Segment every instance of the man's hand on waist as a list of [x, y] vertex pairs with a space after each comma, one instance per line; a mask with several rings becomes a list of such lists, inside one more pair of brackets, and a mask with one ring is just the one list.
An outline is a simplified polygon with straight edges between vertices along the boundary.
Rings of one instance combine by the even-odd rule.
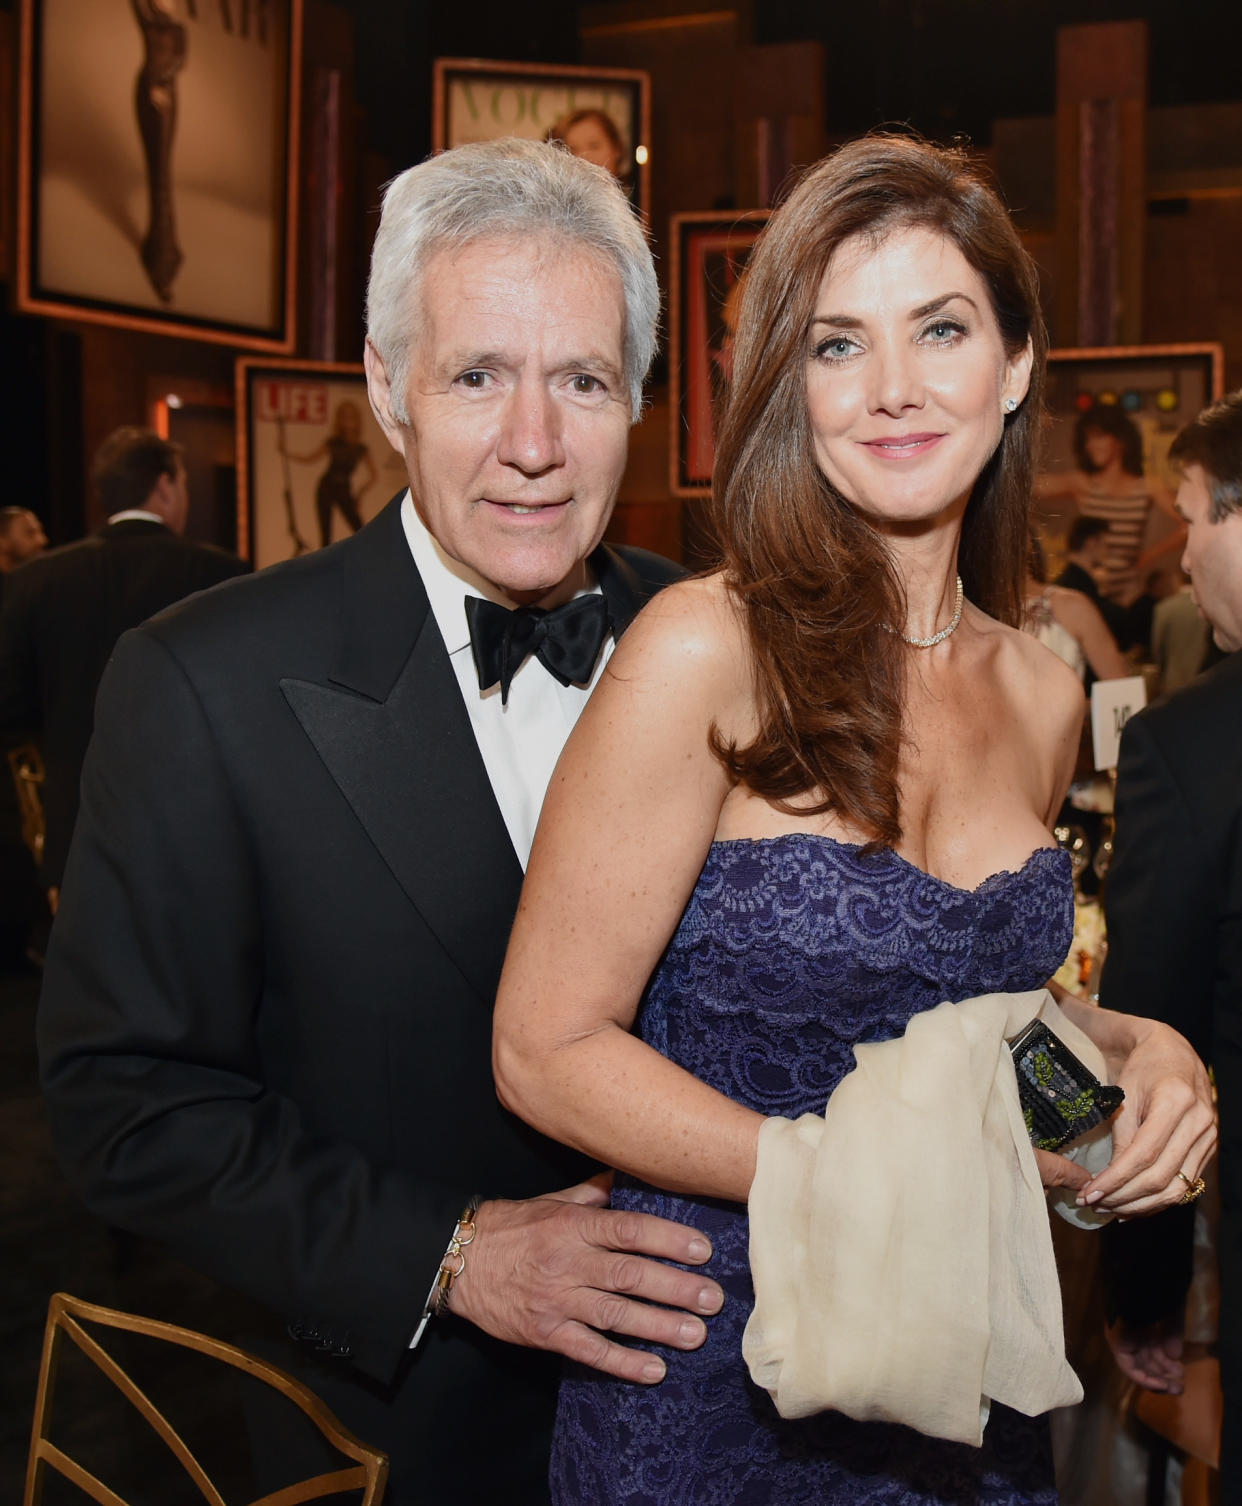
[[707, 1337], [703, 1318], [718, 1312], [724, 1300], [721, 1288], [707, 1277], [661, 1263], [664, 1259], [694, 1266], [711, 1258], [710, 1241], [693, 1229], [649, 1215], [607, 1209], [608, 1191], [596, 1180], [551, 1195], [524, 1201], [488, 1201], [479, 1207], [466, 1265], [449, 1292], [448, 1310], [501, 1340], [559, 1353], [588, 1366], [629, 1381], [652, 1383], [662, 1379], [666, 1368], [659, 1357], [626, 1347], [609, 1336], [635, 1338], [681, 1349], [696, 1349]]

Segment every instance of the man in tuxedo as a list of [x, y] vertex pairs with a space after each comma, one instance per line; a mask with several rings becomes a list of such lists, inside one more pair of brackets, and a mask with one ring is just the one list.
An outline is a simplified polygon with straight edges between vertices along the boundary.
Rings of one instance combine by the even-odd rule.
[[[1220, 1117], [1219, 1348], [1225, 1404], [1222, 1450], [1223, 1500], [1242, 1495], [1242, 762], [1242, 391], [1203, 412], [1175, 438], [1169, 458], [1182, 472], [1176, 506], [1188, 529], [1182, 563], [1196, 602], [1225, 658], [1212, 669], [1131, 719], [1123, 732], [1118, 768], [1115, 851], [1106, 886], [1108, 954], [1101, 981], [1101, 1001], [1119, 1009], [1163, 1019], [1181, 1031], [1215, 1070]], [[1181, 1391], [1181, 1312], [1190, 1278], [1194, 1185], [1185, 1176], [1187, 1207], [1155, 1219], [1107, 1230], [1107, 1272], [1114, 1351], [1127, 1376], [1154, 1390]]]
[[122, 640], [102, 687], [79, 824], [47, 966], [39, 1024], [43, 1079], [60, 1156], [90, 1205], [108, 1221], [163, 1240], [180, 1256], [277, 1315], [272, 1333], [244, 1339], [303, 1377], [355, 1433], [391, 1454], [390, 1502], [543, 1502], [558, 1353], [644, 1384], [660, 1378], [664, 1362], [629, 1341], [696, 1347], [723, 1294], [694, 1270], [711, 1252], [692, 1229], [610, 1211], [589, 1165], [501, 1111], [490, 1079], [491, 1008], [536, 819], [557, 756], [617, 637], [645, 599], [679, 572], [654, 556], [602, 546], [655, 341], [659, 294], [643, 229], [609, 175], [541, 142], [494, 142], [441, 153], [390, 184], [372, 256], [365, 359], [372, 406], [411, 483], [358, 535], [173, 609]]
[[6, 576], [0, 622], [0, 727], [30, 730], [41, 744], [45, 770], [43, 797], [46, 832], [40, 868], [43, 885], [53, 893], [59, 888], [78, 807], [78, 789], [83, 759], [91, 736], [95, 695], [106, 663], [119, 636], [173, 602], [245, 571], [247, 566], [225, 551], [184, 538], [189, 502], [181, 448], [144, 428], [122, 427], [108, 436], [93, 459], [92, 480], [108, 522], [92, 536], [41, 555]]

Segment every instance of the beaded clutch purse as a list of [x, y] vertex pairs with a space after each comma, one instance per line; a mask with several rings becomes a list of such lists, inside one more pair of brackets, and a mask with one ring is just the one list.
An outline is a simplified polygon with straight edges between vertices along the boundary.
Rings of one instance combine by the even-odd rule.
[[1125, 1099], [1121, 1088], [1102, 1083], [1041, 1020], [1035, 1019], [1009, 1043], [1015, 1066], [1021, 1107], [1032, 1144], [1039, 1149], [1055, 1151], [1111, 1116]]

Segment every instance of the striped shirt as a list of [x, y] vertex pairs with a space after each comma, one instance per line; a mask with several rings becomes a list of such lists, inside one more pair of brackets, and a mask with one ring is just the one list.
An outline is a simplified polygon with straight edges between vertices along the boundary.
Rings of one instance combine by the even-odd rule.
[[1104, 520], [1108, 524], [1106, 552], [1101, 571], [1101, 590], [1104, 595], [1115, 599], [1122, 596], [1135, 580], [1135, 565], [1141, 551], [1151, 500], [1143, 478], [1135, 478], [1132, 491], [1121, 494], [1106, 493], [1088, 488], [1079, 494], [1078, 502], [1081, 515]]

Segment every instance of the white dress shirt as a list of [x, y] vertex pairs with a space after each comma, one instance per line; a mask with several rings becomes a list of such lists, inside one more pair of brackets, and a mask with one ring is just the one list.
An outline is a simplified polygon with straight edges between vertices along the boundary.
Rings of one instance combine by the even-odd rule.
[[[449, 557], [421, 522], [408, 490], [400, 508], [406, 538], [428, 595], [430, 606], [453, 667], [490, 782], [520, 864], [525, 871], [543, 800], [559, 755], [615, 645], [611, 634], [607, 635], [588, 685], [561, 685], [532, 654], [515, 673], [505, 705], [498, 684], [481, 693], [471, 647], [464, 602], [468, 596], [483, 597], [506, 607], [512, 603], [468, 567]], [[577, 594], [599, 594], [598, 585]]]
[[[483, 597], [506, 607], [511, 603], [472, 570], [448, 556], [421, 521], [408, 490], [400, 507], [406, 539], [426, 590], [432, 612], [454, 670], [490, 782], [518, 858], [525, 872], [541, 807], [555, 764], [591, 691], [601, 675], [615, 644], [611, 634], [606, 635], [589, 685], [562, 686], [532, 654], [513, 676], [506, 705], [502, 703], [499, 684], [480, 692], [464, 604], [468, 596]], [[416, 1348], [427, 1326], [437, 1281], [433, 1279], [421, 1319], [409, 1343]], [[577, 594], [600, 594], [598, 586]]]

